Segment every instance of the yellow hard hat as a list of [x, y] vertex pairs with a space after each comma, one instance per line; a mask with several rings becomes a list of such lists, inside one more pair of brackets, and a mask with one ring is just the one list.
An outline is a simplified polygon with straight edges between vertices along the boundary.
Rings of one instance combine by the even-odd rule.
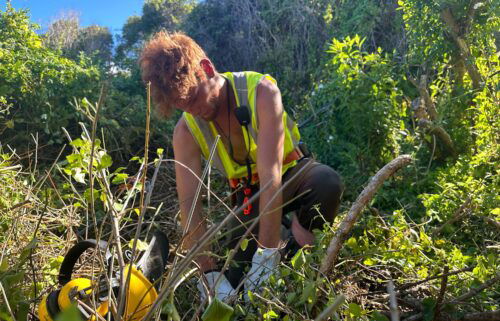
[[129, 287], [128, 285], [126, 311], [125, 310], [124, 320], [131, 321], [135, 321], [142, 320], [146, 315], [158, 295], [156, 290], [152, 283], [147, 279], [141, 271], [137, 270], [135, 266], [127, 265], [124, 270], [124, 277], [126, 278], [129, 272], [131, 266], [131, 273]]

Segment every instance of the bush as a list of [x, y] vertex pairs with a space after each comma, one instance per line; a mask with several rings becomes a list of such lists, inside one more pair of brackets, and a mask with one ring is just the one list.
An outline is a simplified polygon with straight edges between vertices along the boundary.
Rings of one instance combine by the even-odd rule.
[[[362, 51], [363, 40], [357, 36], [345, 38], [342, 42], [334, 38], [328, 52], [333, 55], [325, 67], [325, 73], [310, 96], [310, 101], [301, 111], [304, 127], [301, 131], [305, 140], [319, 160], [339, 170], [351, 189], [356, 189], [388, 161], [398, 154], [398, 140], [404, 137], [405, 129], [402, 119], [406, 112], [402, 105], [402, 94], [393, 78], [391, 61], [380, 53], [369, 53]], [[315, 126], [309, 126], [311, 122]]]
[[41, 140], [50, 145], [63, 143], [64, 139], [60, 127], [66, 127], [70, 132], [74, 132], [78, 127], [77, 123], [85, 118], [70, 105], [74, 97], [94, 99], [101, 76], [99, 70], [90, 64], [89, 60], [83, 57], [77, 62], [64, 58], [57, 52], [44, 47], [40, 38], [35, 31], [37, 26], [30, 23], [27, 11], [23, 10], [16, 10], [8, 4], [6, 10], [0, 12], [0, 100], [10, 107], [10, 116], [2, 121], [0, 130], [4, 132], [3, 143], [8, 143], [19, 149], [25, 149], [32, 142], [30, 134], [40, 133]]

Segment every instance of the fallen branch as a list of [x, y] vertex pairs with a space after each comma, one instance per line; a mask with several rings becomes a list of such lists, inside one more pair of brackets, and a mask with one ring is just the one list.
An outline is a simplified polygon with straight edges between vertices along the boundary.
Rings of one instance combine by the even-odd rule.
[[326, 274], [331, 268], [334, 265], [341, 248], [354, 225], [358, 219], [362, 211], [373, 197], [384, 181], [391, 176], [402, 167], [410, 163], [412, 159], [410, 155], [401, 155], [383, 167], [370, 181], [367, 187], [362, 192], [352, 206], [329, 245], [327, 251], [326, 255], [321, 265], [320, 274]]

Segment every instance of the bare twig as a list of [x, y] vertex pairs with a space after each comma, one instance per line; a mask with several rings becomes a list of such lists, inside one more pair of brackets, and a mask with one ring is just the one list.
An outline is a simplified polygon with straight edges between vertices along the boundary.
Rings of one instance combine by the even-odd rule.
[[449, 271], [449, 267], [445, 266], [443, 270], [443, 276], [441, 281], [441, 285], [439, 295], [436, 301], [435, 309], [434, 314], [434, 320], [438, 320], [440, 313], [441, 307], [444, 297], [446, 290], [448, 277], [447, 274]]
[[9, 312], [12, 318], [12, 320], [16, 320], [16, 319], [10, 306], [9, 303], [7, 296], [5, 292], [5, 290], [0, 280], [0, 289], [2, 293], [3, 298], [7, 307], [7, 309]]
[[495, 284], [500, 281], [500, 274], [497, 274], [496, 277], [485, 282], [478, 287], [473, 289], [466, 293], [448, 302], [448, 304], [457, 304], [473, 297], [482, 291]]
[[[141, 184], [140, 205], [140, 213], [133, 242], [131, 259], [129, 260], [133, 263], [135, 259], [137, 244], [141, 232], [144, 219], [146, 212], [147, 206], [145, 206], [145, 188], [146, 184], [147, 168], [149, 153], [150, 120], [151, 102], [151, 84], [152, 83], [148, 82], [147, 87], [147, 97], [146, 120], [145, 138], [144, 157], [144, 165], [141, 180]], [[119, 312], [122, 305], [122, 300], [125, 304], [125, 294], [128, 293], [128, 288], [130, 281], [132, 270], [133, 269], [129, 269], [127, 275], [125, 285], [125, 290], [120, 297], [119, 308]]]
[[471, 202], [472, 198], [472, 196], [468, 196], [466, 200], [464, 202], [445, 223], [440, 226], [440, 227], [433, 231], [432, 236], [435, 237], [440, 234], [445, 227], [459, 220], [468, 213], [464, 210], [468, 208], [468, 207]]
[[345, 296], [341, 294], [342, 295], [337, 296], [331, 305], [330, 305], [324, 310], [320, 313], [320, 315], [313, 321], [320, 321], [327, 320], [339, 307], [345, 300], [346, 298]]
[[425, 283], [432, 280], [442, 278], [445, 276], [449, 276], [471, 271], [472, 271], [475, 266], [472, 266], [459, 270], [452, 271], [448, 273], [430, 277], [426, 278], [426, 279], [415, 282], [404, 284], [398, 288], [400, 291]]
[[389, 294], [390, 302], [390, 307], [391, 321], [399, 321], [400, 319], [399, 314], [399, 310], [398, 308], [394, 284], [392, 280], [389, 280], [387, 284], [387, 290]]
[[375, 194], [385, 180], [394, 174], [397, 170], [411, 162], [412, 158], [408, 155], [401, 155], [386, 165], [372, 178], [367, 186], [358, 197], [352, 206], [329, 245], [327, 250], [327, 254], [324, 259], [321, 265], [320, 272], [325, 275], [331, 268], [334, 265], [341, 248], [352, 228], [359, 217], [362, 211]]

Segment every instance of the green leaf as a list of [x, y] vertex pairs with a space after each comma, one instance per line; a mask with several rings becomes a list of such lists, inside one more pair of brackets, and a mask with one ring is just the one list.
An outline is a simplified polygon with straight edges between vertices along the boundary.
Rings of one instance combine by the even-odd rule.
[[245, 251], [249, 243], [249, 241], [246, 237], [242, 242], [240, 246], [240, 247], [242, 251]]
[[360, 317], [362, 314], [362, 309], [358, 304], [354, 303], [349, 303], [348, 307], [348, 311], [352, 318], [353, 317]]
[[83, 147], [85, 143], [82, 139], [78, 138], [79, 139], [76, 139], [70, 142], [70, 145], [74, 147]]
[[268, 320], [277, 318], [279, 317], [277, 313], [272, 310], [269, 311], [263, 315], [264, 320]]
[[230, 306], [216, 298], [215, 298], [207, 308], [202, 316], [202, 321], [229, 321], [233, 313], [234, 309]]
[[432, 298], [428, 297], [429, 298], [425, 298], [422, 302], [423, 306], [423, 320], [426, 321], [432, 321], [434, 318], [435, 308], [436, 304], [436, 300]]
[[101, 156], [100, 163], [98, 167], [100, 169], [107, 168], [111, 166], [113, 162], [111, 156], [107, 154], [105, 154]]
[[298, 251], [291, 260], [292, 267], [295, 269], [300, 269], [304, 264], [306, 260], [302, 248], [298, 250]]
[[357, 239], [355, 237], [351, 237], [347, 240], [346, 244], [348, 247], [354, 250], [358, 248]]
[[[136, 249], [140, 251], [145, 251], [148, 247], [148, 246], [147, 242], [141, 241], [142, 240], [137, 240], [137, 244]], [[132, 250], [133, 246], [134, 240], [130, 240], [128, 244], [129, 248], [131, 248]]]
[[81, 169], [80, 168], [76, 168], [73, 174], [74, 175], [72, 175], [76, 182], [80, 183], [85, 184], [85, 173], [81, 171]]
[[370, 319], [372, 321], [389, 321], [389, 319], [384, 315], [377, 311], [375, 311], [371, 314]]
[[305, 283], [304, 289], [301, 295], [300, 300], [300, 304], [308, 303], [314, 301], [316, 296], [316, 284], [314, 281], [308, 280]]
[[19, 259], [18, 264], [23, 265], [26, 260], [30, 254], [32, 250], [36, 247], [37, 243], [37, 239], [36, 238], [31, 241], [30, 242], [22, 251]]
[[9, 267], [8, 262], [6, 258], [3, 258], [1, 262], [0, 263], [0, 272], [5, 272], [7, 271]]
[[81, 160], [81, 155], [79, 154], [71, 154], [67, 156], [66, 157], [67, 161], [71, 164], [72, 164]]
[[366, 258], [363, 262], [363, 264], [368, 266], [372, 266], [376, 264], [376, 261], [371, 258]]
[[56, 317], [55, 321], [83, 321], [81, 317], [81, 315], [76, 305], [71, 305], [70, 307], [64, 310]]
[[128, 178], [128, 174], [124, 173], [118, 173], [113, 177], [112, 182], [114, 184], [120, 184], [125, 183], [126, 179]]

